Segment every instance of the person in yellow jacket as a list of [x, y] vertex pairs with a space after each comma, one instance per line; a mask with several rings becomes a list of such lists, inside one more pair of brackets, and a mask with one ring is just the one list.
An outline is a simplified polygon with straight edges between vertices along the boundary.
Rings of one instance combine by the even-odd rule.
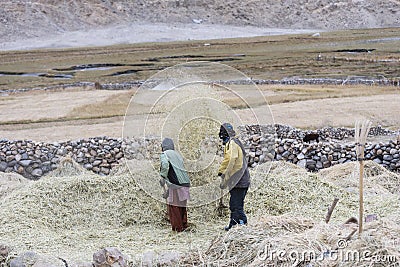
[[240, 140], [235, 137], [236, 134], [232, 125], [228, 123], [223, 123], [220, 128], [219, 136], [224, 145], [224, 157], [218, 171], [218, 175], [221, 176], [221, 189], [228, 188], [230, 195], [229, 207], [231, 212], [229, 225], [225, 227], [226, 232], [233, 227], [232, 226], [239, 224], [243, 225], [247, 223], [247, 218], [244, 212], [244, 200], [250, 185], [250, 177], [245, 150]]

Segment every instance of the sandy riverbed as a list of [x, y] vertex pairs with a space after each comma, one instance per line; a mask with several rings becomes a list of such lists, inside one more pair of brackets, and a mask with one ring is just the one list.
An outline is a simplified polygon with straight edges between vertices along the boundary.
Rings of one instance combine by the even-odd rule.
[[88, 47], [93, 46], [104, 46], [122, 44], [127, 44], [151, 42], [165, 42], [195, 40], [206, 40], [228, 38], [263, 36], [289, 34], [299, 34], [306, 33], [313, 34], [321, 30], [303, 29], [283, 29], [248, 26], [237, 26], [204, 24], [177, 24], [155, 23], [149, 24], [131, 23], [129, 24], [117, 25], [89, 30], [75, 31], [47, 35], [34, 38], [22, 39], [10, 42], [4, 41], [0, 42], [0, 50], [24, 50], [54, 48]]

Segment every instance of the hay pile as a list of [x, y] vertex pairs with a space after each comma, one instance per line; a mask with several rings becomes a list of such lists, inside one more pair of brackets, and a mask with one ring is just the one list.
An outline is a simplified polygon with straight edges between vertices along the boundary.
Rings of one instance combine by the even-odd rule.
[[[185, 241], [179, 240], [181, 235], [171, 232], [169, 223], [165, 221], [165, 200], [160, 197], [163, 192], [158, 183], [159, 177], [150, 164], [148, 167], [139, 161], [130, 161], [137, 168], [139, 172], [131, 174], [127, 167], [122, 166], [114, 170], [114, 174], [109, 176], [100, 176], [80, 169], [78, 165], [66, 160], [62, 166], [55, 172], [37, 181], [31, 182], [8, 193], [2, 200], [0, 204], [0, 242], [10, 245], [15, 251], [21, 252], [32, 249], [46, 255], [55, 255], [72, 262], [83, 260], [91, 260], [92, 252], [104, 246], [114, 246], [124, 249], [125, 253], [132, 256], [150, 250], [162, 251], [167, 250], [175, 250], [184, 251], [205, 246], [208, 238], [222, 228], [223, 223], [217, 216], [214, 203], [197, 208], [189, 209], [189, 217], [192, 227], [185, 233]], [[139, 180], [148, 181], [149, 187], [145, 189], [157, 191], [159, 198], [155, 199], [146, 194], [137, 184]]]
[[186, 256], [178, 265], [183, 266], [296, 266], [398, 266], [400, 259], [400, 251], [398, 246], [400, 231], [400, 225], [387, 218], [366, 224], [363, 234], [358, 240], [355, 234], [346, 242], [346, 238], [358, 227], [354, 225], [327, 224], [323, 222], [316, 223], [297, 217], [278, 216], [262, 218], [263, 223], [235, 228], [225, 235], [215, 238], [207, 250]]
[[[225, 235], [217, 236], [206, 250], [186, 256], [180, 264], [184, 266], [202, 265], [225, 266], [367, 266], [374, 266], [398, 266], [400, 259], [400, 230], [399, 177], [372, 162], [366, 162], [366, 179], [369, 188], [365, 192], [365, 209], [368, 214], [377, 214], [378, 221], [366, 223], [361, 237], [357, 240], [357, 232], [345, 243], [345, 247], [338, 247], [338, 243], [348, 238], [357, 228], [356, 224], [344, 225], [345, 220], [353, 216], [357, 218], [358, 206], [358, 193], [348, 190], [348, 183], [357, 188], [355, 171], [357, 163], [336, 166], [318, 174], [309, 173], [289, 163], [273, 162], [271, 168], [271, 174], [267, 176], [259, 190], [251, 193], [247, 199], [247, 210], [250, 210], [252, 216], [248, 226], [235, 228]], [[334, 211], [330, 223], [326, 224], [323, 220], [334, 197], [338, 197], [340, 200]], [[269, 168], [266, 164], [251, 174], [262, 181], [263, 169]], [[271, 256], [280, 251], [287, 253], [283, 257]], [[265, 213], [274, 216], [264, 216]]]
[[[258, 190], [250, 193], [247, 199], [247, 209], [255, 216], [267, 214], [272, 215], [278, 215], [289, 213], [295, 216], [300, 216], [316, 220], [320, 220], [324, 218], [329, 207], [335, 197], [339, 198], [339, 202], [332, 217], [333, 222], [341, 222], [350, 217], [358, 217], [358, 196], [357, 192], [345, 190], [340, 185], [343, 179], [339, 179], [336, 182], [328, 179], [326, 174], [310, 173], [303, 169], [295, 165], [284, 162], [272, 162], [270, 175], [266, 175], [264, 170], [268, 170], [269, 166], [265, 163], [252, 172], [252, 177], [259, 179], [263, 182]], [[399, 210], [399, 206], [398, 195], [392, 193], [384, 190], [382, 194], [369, 194], [365, 196], [365, 209], [367, 214], [378, 214], [378, 216], [385, 217]], [[383, 187], [385, 181], [376, 180], [376, 184], [372, 187]]]
[[[178, 251], [187, 255], [181, 261], [181, 265], [216, 264], [221, 266], [236, 265], [249, 265], [257, 260], [257, 251], [268, 243], [277, 248], [285, 248], [314, 249], [321, 252], [335, 243], [337, 238], [348, 234], [349, 229], [340, 227], [342, 223], [351, 216], [357, 217], [358, 207], [358, 195], [342, 186], [343, 180], [336, 174], [326, 172], [322, 174], [310, 173], [290, 163], [278, 162], [262, 165], [251, 172], [254, 182], [260, 184], [258, 189], [247, 194], [245, 207], [249, 220], [249, 225], [224, 233], [221, 228], [228, 222], [228, 217], [219, 218], [215, 211], [217, 203], [213, 202], [196, 208], [189, 208], [189, 221], [194, 225], [186, 232], [177, 234], [171, 231], [169, 225], [164, 219], [165, 210], [164, 199], [153, 199], [139, 187], [136, 180], [147, 181], [150, 187], [143, 190], [159, 190], [158, 195], [162, 193], [158, 183], [159, 177], [151, 165], [144, 165], [142, 160], [130, 162], [139, 171], [131, 174], [126, 167], [116, 168], [111, 176], [99, 176], [88, 172], [60, 169], [58, 173], [27, 184], [12, 191], [2, 198], [0, 205], [0, 240], [14, 249], [18, 253], [33, 249], [40, 253], [61, 257], [69, 262], [91, 261], [92, 253], [106, 246], [119, 248], [125, 255], [129, 255], [132, 264], [140, 265], [142, 254], [148, 251]], [[367, 180], [374, 181], [370, 188], [380, 188], [379, 194], [366, 194], [365, 199], [366, 214], [377, 214], [379, 221], [367, 224], [359, 245], [372, 247], [376, 253], [400, 253], [390, 247], [384, 245], [385, 240], [393, 240], [399, 236], [400, 215], [399, 200], [395, 186], [391, 185], [397, 178], [374, 167], [367, 174], [375, 177]], [[321, 223], [334, 197], [340, 198], [328, 225]], [[210, 188], [204, 188], [193, 195], [214, 194]], [[208, 179], [215, 176], [212, 167], [209, 172], [198, 174]], [[330, 170], [338, 173], [341, 166], [346, 169], [348, 165], [339, 165]], [[342, 171], [343, 177], [347, 177], [348, 171]], [[228, 203], [226, 196], [223, 202]]]
[[55, 170], [53, 170], [46, 176], [55, 177], [64, 177], [81, 175], [85, 175], [93, 173], [86, 169], [76, 162], [69, 156], [65, 157], [61, 157], [58, 166]]
[[300, 217], [295, 218], [286, 215], [278, 216], [260, 217], [255, 220], [250, 220], [248, 226], [232, 228], [228, 233], [216, 237], [212, 240], [210, 245], [207, 250], [187, 255], [179, 264], [181, 266], [199, 266], [203, 265], [212, 266], [245, 266], [254, 261], [260, 250], [263, 241], [283, 234], [292, 233], [301, 233], [310, 228], [315, 224], [311, 221]]
[[[367, 195], [374, 194], [400, 194], [400, 175], [397, 173], [391, 172], [383, 167], [383, 166], [373, 161], [366, 161], [364, 165], [364, 174], [366, 178], [364, 181], [364, 191], [366, 191]], [[336, 165], [330, 168], [321, 170], [319, 175], [322, 179], [339, 186], [350, 192], [358, 193], [359, 171], [359, 166], [358, 162], [351, 162], [338, 165]]]

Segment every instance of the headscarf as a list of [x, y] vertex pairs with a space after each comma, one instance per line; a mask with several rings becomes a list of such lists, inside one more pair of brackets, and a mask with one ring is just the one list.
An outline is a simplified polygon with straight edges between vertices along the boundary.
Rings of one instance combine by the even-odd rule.
[[164, 138], [164, 140], [163, 140], [161, 145], [162, 149], [162, 151], [170, 150], [174, 150], [174, 143], [172, 139], [170, 138]]
[[234, 137], [236, 134], [234, 130], [232, 125], [229, 123], [223, 123], [220, 128], [219, 134], [220, 140], [221, 138], [224, 144], [228, 142], [230, 138]]

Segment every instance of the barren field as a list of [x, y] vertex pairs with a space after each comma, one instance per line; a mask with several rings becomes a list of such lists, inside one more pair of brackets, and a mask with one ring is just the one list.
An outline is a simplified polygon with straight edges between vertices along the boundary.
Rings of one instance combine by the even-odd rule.
[[[14, 139], [27, 139], [46, 142], [73, 140], [98, 136], [122, 137], [124, 116], [130, 100], [136, 89], [124, 91], [92, 90], [54, 91], [16, 94], [2, 97], [0, 104], [0, 115], [2, 126], [0, 132], [1, 138]], [[275, 123], [286, 124], [305, 129], [313, 129], [330, 126], [337, 127], [353, 127], [355, 120], [367, 118], [373, 121], [374, 125], [381, 125], [397, 131], [400, 124], [400, 94], [399, 89], [391, 87], [351, 86], [326, 86], [322, 89], [318, 86], [265, 86], [259, 86], [270, 106]], [[142, 125], [147, 118], [147, 114], [138, 114], [136, 118], [138, 125]], [[245, 114], [251, 110], [240, 108], [236, 110], [239, 114]], [[255, 107], [256, 110], [268, 108], [268, 103]]]
[[[95, 81], [105, 85], [121, 84], [137, 80], [146, 80], [162, 69], [189, 61], [205, 61], [218, 62], [235, 68], [251, 78], [279, 80], [304, 78], [313, 79], [371, 80], [375, 83], [400, 80], [399, 28], [375, 30], [371, 29], [330, 32], [323, 32], [319, 37], [313, 37], [308, 34], [213, 40], [205, 47], [203, 41], [137, 44], [90, 48], [54, 49], [34, 51], [0, 52], [0, 126], [0, 137], [10, 139], [30, 139], [40, 141], [60, 141], [106, 135], [116, 137], [122, 136], [123, 120], [129, 101], [138, 88], [130, 85], [124, 90], [96, 90], [93, 85]], [[260, 89], [271, 109], [275, 122], [302, 128], [315, 128], [327, 126], [341, 126], [352, 127], [355, 119], [368, 118], [377, 124], [396, 130], [399, 126], [399, 86], [386, 86], [345, 83], [341, 85], [259, 85]], [[227, 98], [223, 101], [239, 112], [247, 112], [236, 99]], [[256, 95], [252, 107], [260, 109], [267, 108], [266, 104], [260, 106], [259, 99]], [[143, 114], [134, 117], [140, 125], [144, 119]], [[15, 92], [21, 89], [27, 89], [27, 92]]]
[[218, 62], [235, 68], [254, 79], [327, 78], [349, 80], [358, 78], [384, 80], [400, 79], [400, 55], [398, 50], [400, 46], [400, 28], [375, 29], [323, 32], [317, 37], [307, 34], [300, 34], [212, 40], [157, 43], [147, 43], [87, 48], [51, 49], [24, 51], [0, 51], [0, 91], [27, 88], [42, 88], [52, 86], [58, 86], [80, 82], [111, 84], [147, 79], [159, 71], [177, 64], [192, 61], [205, 61]]

